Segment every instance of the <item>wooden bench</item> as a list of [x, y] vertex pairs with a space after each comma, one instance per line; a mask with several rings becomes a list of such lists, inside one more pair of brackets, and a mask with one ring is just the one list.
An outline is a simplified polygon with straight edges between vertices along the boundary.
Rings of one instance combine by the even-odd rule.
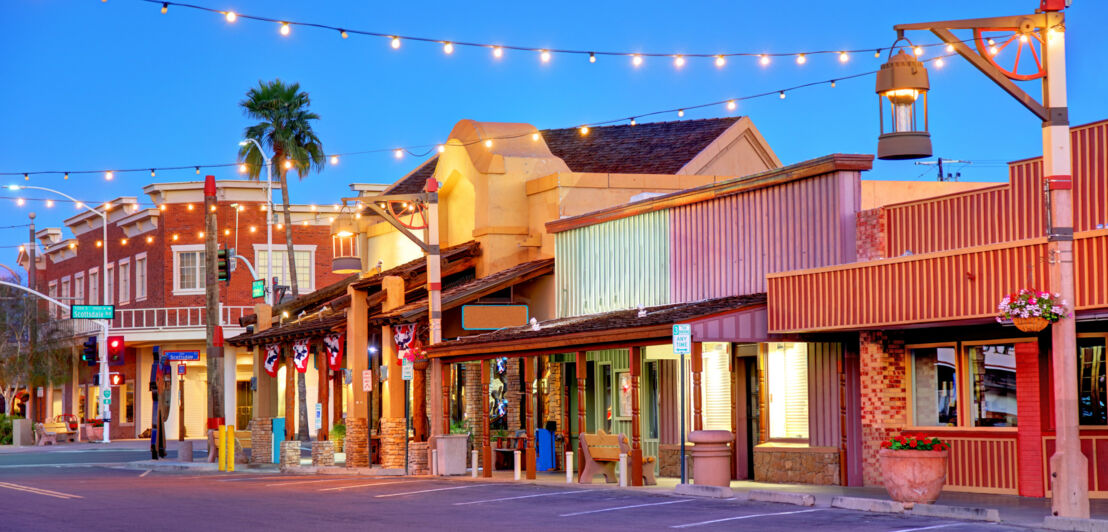
[[56, 434], [53, 432], [47, 432], [44, 428], [43, 424], [39, 423], [34, 423], [34, 433], [37, 446], [53, 445], [57, 444]]
[[48, 433], [55, 433], [56, 441], [61, 442], [75, 442], [77, 434], [76, 431], [70, 430], [68, 422], [50, 422], [42, 424], [43, 430]]
[[[597, 434], [580, 433], [580, 438], [583, 456], [583, 465], [579, 478], [579, 483], [590, 484], [596, 474], [603, 474], [607, 483], [616, 483], [616, 475], [615, 468], [619, 461], [620, 454], [626, 454], [630, 458], [631, 450], [625, 435], [619, 434], [608, 434], [601, 432]], [[655, 485], [654, 469], [655, 457], [643, 456], [642, 470], [644, 485]]]

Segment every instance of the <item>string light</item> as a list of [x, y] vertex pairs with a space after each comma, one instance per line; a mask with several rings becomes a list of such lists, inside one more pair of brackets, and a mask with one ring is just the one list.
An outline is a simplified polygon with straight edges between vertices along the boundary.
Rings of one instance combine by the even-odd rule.
[[536, 132], [537, 133], [532, 133], [531, 137], [533, 141], [538, 141], [540, 137], [540, 134]]
[[987, 42], [990, 46], [995, 45], [995, 43], [994, 39], [988, 37]]
[[233, 11], [227, 11], [225, 17], [227, 22], [232, 23], [233, 23], [237, 20], [237, 16], [235, 12]]
[[25, 252], [25, 247], [24, 245], [20, 245], [18, 248], [18, 251], [21, 253]]
[[770, 64], [770, 59], [768, 55], [762, 54], [759, 61], [762, 66], [766, 66]]
[[107, 171], [105, 174], [105, 179], [110, 181], [111, 180], [113, 179], [114, 175], [115, 174], [111, 171]]
[[54, 207], [54, 200], [50, 199], [49, 199], [45, 201], [46, 207], [50, 208]]
[[23, 174], [25, 181], [29, 181], [30, 179], [28, 172]]
[[922, 56], [924, 52], [922, 47], [918, 46], [913, 47], [913, 52], [915, 56]]
[[159, 207], [160, 210], [164, 212], [167, 208], [166, 204], [161, 204]]
[[493, 56], [498, 59], [502, 57], [503, 55], [503, 51], [502, 47], [498, 46], [497, 46], [493, 48]]
[[121, 240], [121, 245], [127, 245], [128, 241], [128, 239], [124, 238], [122, 239]]
[[943, 59], [940, 56], [935, 62], [935, 66], [938, 68], [942, 68], [945, 64]]
[[342, 39], [347, 39], [349, 35], [348, 34], [345, 30], [340, 30], [340, 35]]
[[282, 230], [284, 226], [282, 223], [277, 224], [277, 230]]
[[945, 48], [947, 53], [953, 53], [955, 52], [955, 48], [953, 44], [947, 44]]
[[339, 157], [336, 155], [332, 155], [330, 158], [330, 164], [333, 165], [337, 165], [339, 161]]
[[685, 64], [685, 60], [683, 56], [679, 55], [677, 55], [674, 60], [674, 64], [676, 68], [680, 68], [684, 66]]
[[998, 50], [996, 46], [990, 46], [988, 50], [991, 56], [992, 55], [996, 55], [998, 52]]
[[286, 160], [285, 159], [284, 164], [285, 169], [290, 169], [292, 168], [292, 164], [291, 160]]
[[25, 201], [24, 198], [18, 198], [16, 202], [17, 204], [17, 206], [23, 206], [25, 205]]
[[151, 169], [150, 171], [150, 175], [152, 178], [156, 177], [156, 174], [155, 169]]
[[728, 111], [733, 111], [737, 108], [737, 104], [735, 100], [729, 100], [726, 105]]
[[596, 61], [596, 57], [594, 52], [589, 52], [589, 62], [591, 63], [595, 63]]
[[630, 121], [630, 125], [633, 126], [637, 125], [636, 119], [635, 118], [631, 118]]
[[721, 55], [717, 55], [715, 61], [715, 66], [722, 68], [726, 63], [726, 59]]
[[100, 248], [104, 245], [103, 244], [102, 240], [97, 240], [95, 244], [96, 248]]
[[580, 135], [584, 136], [588, 135], [589, 131], [589, 127], [585, 126], [581, 126], [579, 129]]
[[487, 139], [484, 143], [486, 148], [491, 148], [493, 144], [493, 142], [491, 139]]
[[66, 180], [70, 179], [69, 178], [69, 173], [67, 172], [65, 172], [63, 179]]
[[686, 112], [682, 109], [679, 109], [678, 112], [678, 117], [684, 117], [685, 113]]
[[250, 233], [254, 233], [257, 231], [257, 227], [255, 226], [250, 226], [249, 231]]
[[837, 87], [836, 86], [836, 80], [831, 80], [830, 85], [833, 88]]
[[807, 60], [805, 55], [803, 54], [798, 54], [796, 58], [797, 65], [798, 64], [805, 64]]
[[454, 45], [450, 42], [445, 42], [443, 46], [443, 49], [444, 53], [448, 54], [452, 54], [454, 50]]
[[200, 167], [196, 165], [195, 170], [196, 175], [199, 175], [200, 173]]
[[189, 211], [193, 211], [194, 209], [194, 205], [190, 203], [191, 204], [187, 204], [187, 210]]
[[245, 164], [240, 164], [239, 167], [239, 173], [246, 173], [247, 171], [247, 165]]
[[313, 212], [317, 210], [317, 206], [314, 204], [309, 205], [310, 211], [314, 211]]
[[540, 57], [542, 62], [546, 63], [550, 62], [551, 58], [551, 56], [550, 52], [546, 50], [542, 50], [540, 53]]
[[146, 243], [148, 244], [152, 243], [154, 239], [153, 238], [152, 236], [148, 236], [147, 238], [146, 236]]
[[399, 159], [403, 157], [403, 150], [401, 149], [395, 149], [394, 152], [394, 158]]
[[79, 201], [75, 203], [75, 207], [78, 209], [80, 209], [84, 207], [84, 204], [81, 202]]
[[874, 51], [874, 57], [876, 58], [880, 58], [880, 49], [878, 49]]
[[436, 146], [436, 150], [438, 153], [442, 153], [445, 151], [445, 147], [441, 144]]
[[844, 51], [839, 53], [839, 60], [841, 63], [845, 63], [849, 61], [849, 55], [848, 53]]
[[637, 54], [632, 55], [632, 62], [633, 66], [637, 67], [641, 65], [643, 62], [643, 57]]
[[69, 249], [75, 249], [76, 245], [76, 243], [70, 243], [69, 245]]
[[399, 49], [401, 44], [400, 38], [396, 36], [392, 36], [390, 40], [390, 46], [394, 49]]
[[287, 36], [289, 35], [291, 30], [290, 25], [286, 22], [281, 22], [280, 33], [283, 36]]
[[216, 212], [217, 208], [215, 205], [213, 205], [210, 207], [210, 211], [212, 212]]
[[225, 229], [224, 231], [224, 235], [227, 236], [228, 236], [231, 234], [231, 230], [229, 229]]
[[177, 241], [179, 239], [179, 235], [175, 233], [175, 234], [172, 235], [172, 239], [173, 241]]
[[161, 14], [166, 14], [168, 10], [168, 3], [163, 3], [161, 9]]
[[784, 99], [786, 98], [786, 94], [785, 91], [780, 91], [779, 94], [780, 99]]

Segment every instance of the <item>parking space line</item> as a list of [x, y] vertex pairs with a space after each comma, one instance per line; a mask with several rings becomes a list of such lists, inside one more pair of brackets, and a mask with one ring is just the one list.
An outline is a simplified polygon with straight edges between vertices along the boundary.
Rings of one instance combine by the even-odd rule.
[[761, 517], [787, 515], [823, 511], [825, 509], [811, 509], [807, 510], [803, 510], [784, 512], [745, 515], [718, 519], [670, 526], [670, 528], [685, 528], [705, 525], [723, 522]]
[[961, 524], [964, 523], [948, 523], [946, 524], [936, 525], [924, 527], [904, 529], [898, 530], [893, 532], [911, 532], [944, 528]]
[[147, 476], [153, 470], [147, 470], [140, 474], [139, 477], [140, 478]]
[[340, 491], [345, 489], [349, 489], [374, 486], [385, 485], [407, 484], [421, 482], [426, 482], [426, 480], [415, 480], [411, 481], [397, 481], [377, 482], [347, 486], [342, 486], [320, 489], [317, 491]]
[[241, 477], [228, 478], [222, 479], [218, 479], [218, 481], [223, 482], [243, 481], [252, 480], [261, 480], [266, 479], [270, 480], [274, 477], [270, 474], [269, 476]]
[[585, 492], [590, 490], [570, 490], [572, 491], [567, 491], [537, 494], [499, 498], [454, 503], [454, 505], [465, 505], [504, 501], [540, 497], [561, 495]]
[[457, 486], [431, 489], [408, 492], [395, 493], [391, 494], [383, 494], [374, 496], [377, 498], [393, 497], [431, 492], [462, 489], [481, 487], [484, 485], [474, 484], [476, 485]]
[[334, 481], [343, 481], [355, 479], [355, 477], [339, 477], [337, 478], [326, 478], [307, 480], [284, 481], [267, 484], [265, 484], [266, 487], [281, 486], [314, 483]]
[[585, 511], [564, 514], [560, 514], [559, 517], [567, 517], [620, 510], [653, 506], [674, 504], [694, 501], [694, 499], [683, 499], [681, 500], [677, 500], [653, 503], [648, 503], [624, 506]]
[[8, 489], [57, 498], [66, 499], [83, 498], [82, 496], [49, 490], [11, 483], [5, 482], [0, 482], [0, 488], [4, 488]]

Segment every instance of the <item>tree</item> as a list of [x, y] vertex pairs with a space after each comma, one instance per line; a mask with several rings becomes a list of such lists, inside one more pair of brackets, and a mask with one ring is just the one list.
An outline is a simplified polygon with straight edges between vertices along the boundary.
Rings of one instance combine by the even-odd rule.
[[[24, 388], [34, 397], [34, 387], [65, 382], [71, 379], [73, 320], [55, 319], [40, 302], [37, 298], [17, 289], [0, 285], [0, 392], [3, 396], [6, 413], [11, 414], [15, 395]], [[37, 338], [33, 350], [31, 346], [31, 330], [35, 322], [33, 313], [37, 313]]]
[[[247, 91], [246, 99], [239, 103], [246, 117], [261, 121], [244, 129], [245, 138], [253, 138], [273, 153], [272, 163], [277, 174], [281, 188], [289, 280], [294, 298], [299, 297], [299, 288], [291, 230], [292, 226], [287, 178], [288, 170], [295, 169], [299, 178], [303, 179], [312, 171], [322, 171], [325, 158], [322, 144], [312, 128], [312, 122], [319, 119], [318, 115], [310, 111], [310, 96], [301, 90], [298, 83], [286, 84], [279, 79], [268, 82], [260, 81], [257, 87]], [[264, 157], [253, 143], [248, 143], [239, 150], [239, 161], [246, 164], [250, 179], [258, 179], [263, 169]], [[298, 376], [299, 414], [299, 440], [308, 441], [306, 389], [305, 375], [301, 372]]]

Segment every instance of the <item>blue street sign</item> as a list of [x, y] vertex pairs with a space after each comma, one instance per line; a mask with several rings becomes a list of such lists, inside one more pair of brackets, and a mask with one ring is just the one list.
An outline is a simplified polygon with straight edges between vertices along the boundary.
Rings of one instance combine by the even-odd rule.
[[691, 324], [673, 324], [673, 352], [676, 354], [691, 354]]
[[169, 361], [199, 361], [199, 351], [166, 351], [165, 355]]

